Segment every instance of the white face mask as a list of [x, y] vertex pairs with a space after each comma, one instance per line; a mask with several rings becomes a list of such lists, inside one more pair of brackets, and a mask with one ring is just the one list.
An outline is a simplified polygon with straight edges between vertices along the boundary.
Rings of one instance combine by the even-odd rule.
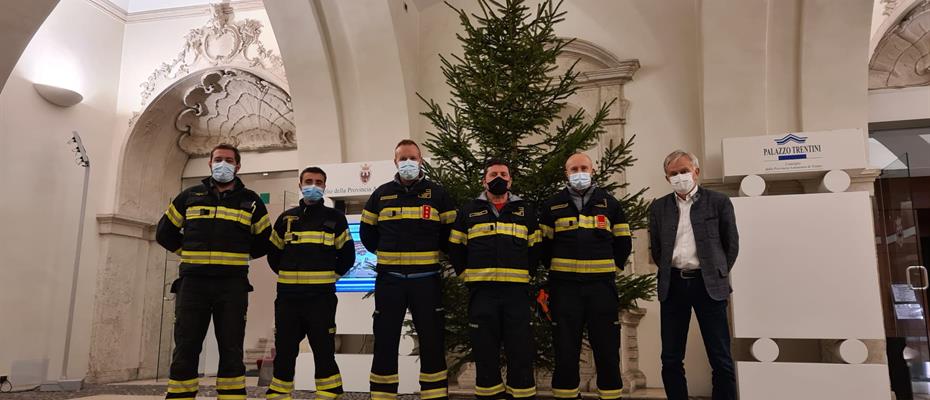
[[688, 193], [693, 189], [694, 185], [693, 175], [689, 172], [672, 176], [668, 178], [671, 185], [676, 193], [680, 194], [684, 194]]
[[212, 163], [211, 170], [213, 179], [218, 182], [223, 183], [227, 183], [233, 180], [235, 176], [235, 167], [232, 165], [224, 161]]
[[578, 191], [582, 191], [586, 190], [590, 187], [592, 182], [591, 178], [591, 174], [586, 172], [577, 172], [569, 175], [569, 183], [572, 188]]
[[418, 161], [410, 160], [404, 160], [397, 163], [398, 168], [398, 172], [401, 178], [408, 181], [416, 180], [420, 174], [420, 166]]

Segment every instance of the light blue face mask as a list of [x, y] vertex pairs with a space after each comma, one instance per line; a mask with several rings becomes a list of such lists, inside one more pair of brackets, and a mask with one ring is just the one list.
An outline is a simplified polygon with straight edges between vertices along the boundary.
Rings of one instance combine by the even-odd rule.
[[409, 181], [415, 180], [419, 178], [420, 172], [420, 166], [418, 161], [410, 160], [399, 161], [397, 165], [398, 167], [398, 172], [401, 178], [401, 179]]
[[235, 167], [232, 165], [224, 161], [214, 162], [211, 167], [212, 172], [212, 176], [214, 180], [220, 183], [226, 183], [230, 182], [234, 179], [235, 175]]
[[324, 190], [314, 185], [310, 185], [308, 186], [303, 186], [301, 189], [302, 194], [304, 199], [308, 201], [314, 202], [318, 201], [323, 198]]
[[586, 172], [577, 172], [569, 175], [569, 183], [572, 188], [578, 191], [582, 191], [588, 189], [591, 185], [592, 181], [591, 178], [591, 174]]

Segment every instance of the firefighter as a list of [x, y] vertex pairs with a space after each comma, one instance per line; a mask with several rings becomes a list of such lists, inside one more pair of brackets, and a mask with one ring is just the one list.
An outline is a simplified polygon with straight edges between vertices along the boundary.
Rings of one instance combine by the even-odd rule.
[[[512, 179], [508, 165], [502, 161], [492, 160], [486, 163], [483, 181], [486, 190], [480, 196], [461, 208], [450, 236], [450, 257], [456, 272], [468, 286], [470, 295], [468, 308], [469, 330], [477, 375], [475, 393], [478, 399], [530, 399], [536, 396], [533, 366], [534, 353], [532, 333], [530, 323], [532, 302], [529, 285], [530, 274], [534, 273], [539, 261], [538, 249], [541, 238], [534, 207], [509, 191]], [[500, 371], [500, 354], [503, 343], [507, 362], [507, 385], [502, 382]]]
[[622, 386], [619, 361], [620, 333], [618, 301], [615, 283], [616, 271], [623, 268], [631, 251], [631, 233], [623, 209], [611, 194], [592, 183], [593, 165], [591, 158], [582, 153], [575, 153], [566, 161], [565, 170], [568, 186], [546, 201], [540, 213], [540, 226], [543, 231], [543, 262], [549, 269], [549, 307], [552, 313], [555, 356], [555, 368], [552, 380], [553, 393], [556, 398], [579, 399], [579, 360], [582, 342], [582, 332], [586, 327], [596, 366], [598, 394], [601, 399], [620, 399]]
[[422, 160], [418, 145], [410, 140], [402, 140], [395, 148], [394, 160], [398, 170], [394, 180], [378, 187], [364, 206], [360, 228], [360, 237], [367, 250], [377, 253], [377, 276], [375, 286], [375, 311], [373, 316], [374, 354], [370, 377], [370, 391], [373, 400], [394, 400], [398, 390], [398, 351], [402, 325], [406, 311], [410, 309], [419, 344], [420, 370], [419, 380], [421, 399], [442, 399], [448, 397], [448, 389], [444, 347], [444, 312], [442, 304], [440, 250], [446, 250], [449, 231], [456, 215], [453, 203], [442, 187], [424, 178], [421, 167]]
[[335, 358], [335, 318], [337, 302], [334, 283], [353, 266], [356, 254], [346, 218], [342, 212], [324, 205], [323, 199], [326, 183], [326, 173], [318, 167], [308, 167], [301, 172], [298, 183], [303, 197], [299, 205], [284, 212], [278, 217], [271, 232], [268, 259], [270, 267], [278, 274], [277, 295], [275, 302], [275, 341], [274, 376], [266, 394], [266, 399], [289, 400], [294, 387], [295, 362], [299, 352], [299, 344], [306, 337], [309, 341], [314, 359], [316, 397], [322, 399], [334, 399], [343, 393], [342, 380]]
[[243, 348], [249, 292], [253, 290], [248, 280], [249, 260], [265, 256], [270, 227], [265, 205], [256, 193], [246, 188], [236, 174], [240, 167], [241, 158], [237, 147], [221, 143], [213, 149], [209, 161], [212, 174], [200, 184], [182, 191], [170, 204], [157, 226], [156, 241], [165, 248], [180, 255], [179, 278], [172, 283], [171, 292], [177, 294], [174, 333], [175, 347], [170, 370], [166, 399], [194, 399], [198, 390], [198, 363], [203, 341], [212, 317], [219, 351], [219, 362], [216, 383], [217, 399], [242, 399], [246, 396]]

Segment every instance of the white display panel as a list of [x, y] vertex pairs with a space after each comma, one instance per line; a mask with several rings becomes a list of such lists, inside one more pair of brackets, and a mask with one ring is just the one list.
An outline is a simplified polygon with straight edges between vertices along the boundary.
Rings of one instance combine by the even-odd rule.
[[884, 339], [884, 334], [870, 196], [865, 192], [838, 193], [732, 198], [741, 240], [739, 256], [731, 276], [734, 291], [732, 299], [734, 336], [738, 338]]
[[828, 399], [883, 400], [890, 399], [891, 393], [887, 365], [806, 364], [802, 363], [763, 363], [741, 362], [738, 365], [740, 398], [755, 400], [821, 400]]

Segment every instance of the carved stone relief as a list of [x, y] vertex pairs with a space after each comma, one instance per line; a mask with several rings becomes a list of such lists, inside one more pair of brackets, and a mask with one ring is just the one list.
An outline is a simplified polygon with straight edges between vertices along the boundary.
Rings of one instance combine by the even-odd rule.
[[191, 156], [206, 156], [216, 144], [225, 143], [236, 145], [241, 151], [270, 151], [296, 148], [293, 108], [290, 97], [285, 91], [253, 74], [243, 71], [227, 69], [207, 72], [201, 77], [201, 83], [188, 90], [184, 96], [184, 108], [176, 118], [176, 128], [182, 133], [178, 142], [181, 149]]
[[886, 32], [878, 44], [870, 60], [869, 81], [869, 89], [893, 88], [930, 85], [930, 2], [925, 2], [912, 10]]
[[260, 22], [250, 19], [235, 21], [233, 9], [228, 3], [211, 5], [211, 19], [204, 26], [191, 30], [185, 37], [185, 45], [174, 59], [164, 63], [151, 73], [146, 81], [142, 83], [141, 104], [143, 108], [150, 102], [153, 95], [159, 93], [176, 80], [191, 73], [205, 68], [223, 66], [265, 71], [278, 80], [278, 84], [286, 86], [286, 77], [282, 59], [272, 51], [267, 49], [259, 39], [263, 27]]

